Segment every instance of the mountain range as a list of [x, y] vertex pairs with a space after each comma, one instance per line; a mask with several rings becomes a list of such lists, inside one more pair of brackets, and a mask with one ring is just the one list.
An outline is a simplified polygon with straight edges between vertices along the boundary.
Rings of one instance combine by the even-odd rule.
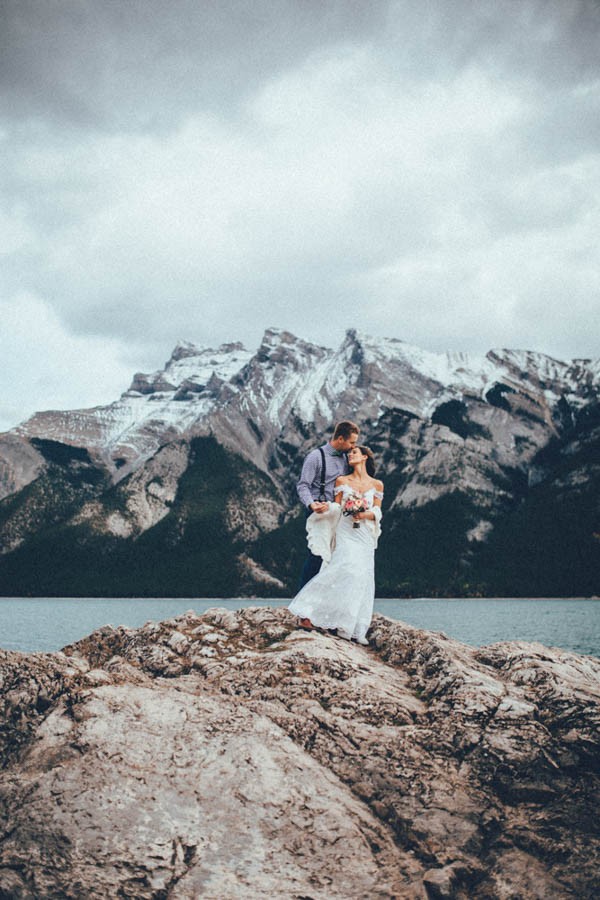
[[492, 350], [485, 354], [428, 352], [400, 340], [375, 338], [350, 329], [338, 350], [312, 344], [284, 331], [268, 328], [256, 353], [235, 342], [212, 350], [180, 341], [163, 369], [150, 374], [136, 373], [129, 388], [111, 405], [82, 410], [40, 412], [0, 437], [0, 594], [62, 596], [293, 596], [305, 548], [303, 515], [294, 490], [305, 452], [327, 439], [334, 421], [350, 417], [361, 425], [361, 440], [373, 449], [385, 487], [383, 531], [376, 562], [378, 596], [586, 596], [600, 593], [600, 359], [557, 360], [533, 351]]

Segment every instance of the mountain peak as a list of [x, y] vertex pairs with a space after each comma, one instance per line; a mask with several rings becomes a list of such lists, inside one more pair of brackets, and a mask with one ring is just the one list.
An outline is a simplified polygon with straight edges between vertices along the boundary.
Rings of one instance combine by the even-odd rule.
[[196, 357], [213, 355], [220, 356], [232, 353], [241, 352], [245, 352], [245, 348], [242, 342], [237, 341], [221, 344], [216, 350], [211, 347], [201, 347], [191, 342], [183, 340], [179, 340], [176, 345], [165, 367], [182, 360]]
[[179, 340], [174, 349], [168, 362], [175, 362], [187, 358], [199, 355], [203, 350], [191, 342], [183, 340]]
[[355, 328], [349, 328], [345, 333], [344, 346], [361, 345], [388, 347], [390, 345], [401, 347], [409, 346], [403, 340], [391, 337], [381, 337], [375, 336]]
[[279, 328], [272, 327], [266, 329], [263, 336], [261, 344], [262, 347], [275, 346], [281, 345], [282, 343], [295, 345], [299, 342], [298, 338], [290, 332]]
[[343, 345], [345, 347], [361, 346], [364, 344], [370, 344], [377, 340], [367, 333], [354, 328], [346, 329]]

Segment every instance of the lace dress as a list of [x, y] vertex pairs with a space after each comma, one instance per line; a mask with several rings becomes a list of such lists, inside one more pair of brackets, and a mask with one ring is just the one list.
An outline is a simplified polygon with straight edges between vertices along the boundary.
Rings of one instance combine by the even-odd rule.
[[[341, 505], [330, 503], [329, 523], [321, 516], [313, 514], [306, 523], [311, 551], [324, 558], [320, 572], [302, 588], [290, 605], [290, 611], [301, 618], [308, 618], [316, 626], [331, 629], [336, 628], [339, 636], [366, 644], [366, 634], [371, 622], [375, 589], [374, 580], [374, 552], [379, 534], [379, 507], [375, 507], [377, 520], [360, 520], [360, 528], [353, 528], [353, 518], [341, 516]], [[321, 524], [328, 525], [329, 533], [335, 534], [335, 545], [329, 562], [322, 535], [311, 534], [311, 528], [321, 531]], [[367, 503], [368, 509], [372, 509], [375, 496], [382, 498], [383, 494], [373, 488], [362, 494]], [[345, 484], [342, 489], [342, 502], [353, 490]]]

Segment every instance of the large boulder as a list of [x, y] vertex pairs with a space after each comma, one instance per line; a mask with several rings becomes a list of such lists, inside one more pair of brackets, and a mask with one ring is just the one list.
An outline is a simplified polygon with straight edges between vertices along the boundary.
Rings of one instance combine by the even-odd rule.
[[318, 632], [300, 632], [286, 609], [252, 608], [234, 613], [216, 609], [134, 629], [106, 627], [59, 653], [26, 655], [0, 650], [0, 755], [0, 897], [21, 898], [328, 898], [592, 898], [600, 894], [600, 839], [597, 815], [600, 799], [600, 660], [531, 644], [513, 643], [478, 649], [376, 615], [367, 649]]

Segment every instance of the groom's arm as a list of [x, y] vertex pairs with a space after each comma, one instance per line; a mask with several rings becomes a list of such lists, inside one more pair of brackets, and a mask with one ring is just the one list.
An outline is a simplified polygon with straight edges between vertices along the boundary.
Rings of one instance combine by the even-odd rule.
[[306, 508], [310, 508], [314, 501], [312, 493], [312, 486], [316, 479], [320, 463], [320, 454], [316, 451], [311, 451], [305, 459], [302, 469], [301, 475], [296, 487], [299, 498]]

